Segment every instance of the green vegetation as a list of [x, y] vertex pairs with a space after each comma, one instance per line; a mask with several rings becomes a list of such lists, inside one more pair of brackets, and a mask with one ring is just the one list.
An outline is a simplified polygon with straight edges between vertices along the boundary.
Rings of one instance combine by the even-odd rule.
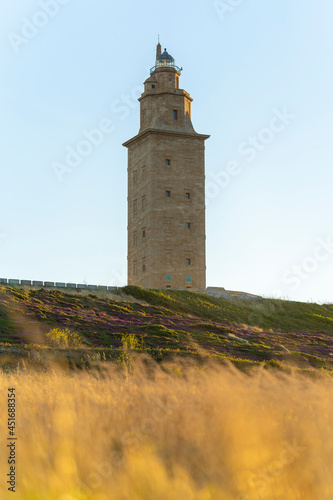
[[50, 349], [53, 357], [80, 368], [88, 366], [98, 361], [121, 361], [128, 365], [135, 353], [148, 355], [160, 362], [177, 358], [190, 358], [200, 363], [209, 359], [224, 363], [229, 362], [246, 371], [250, 366], [262, 364], [271, 368], [333, 371], [333, 304], [319, 305], [271, 299], [254, 300], [228, 299], [217, 299], [204, 294], [172, 290], [147, 290], [132, 286], [123, 287], [113, 299], [100, 297], [94, 294], [86, 295], [76, 292], [69, 293], [56, 290], [32, 289], [26, 290], [20, 287], [0, 287], [0, 361], [12, 357], [11, 367], [20, 358], [40, 363], [50, 358]]
[[270, 328], [298, 331], [318, 331], [333, 334], [333, 304], [322, 305], [274, 299], [252, 300], [230, 299], [219, 299], [203, 294], [197, 294], [192, 292], [173, 290], [148, 290], [134, 286], [127, 286], [122, 289], [124, 293], [138, 299], [157, 306], [161, 306], [173, 311], [191, 314], [203, 318], [235, 324], [244, 323], [248, 325]]

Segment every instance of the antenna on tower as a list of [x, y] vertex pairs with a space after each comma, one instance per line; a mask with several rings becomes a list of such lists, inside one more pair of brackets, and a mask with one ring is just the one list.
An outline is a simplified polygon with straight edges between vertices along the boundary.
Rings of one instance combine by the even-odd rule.
[[158, 35], [158, 43], [156, 51], [156, 60], [162, 53], [162, 51], [160, 41], [160, 35]]

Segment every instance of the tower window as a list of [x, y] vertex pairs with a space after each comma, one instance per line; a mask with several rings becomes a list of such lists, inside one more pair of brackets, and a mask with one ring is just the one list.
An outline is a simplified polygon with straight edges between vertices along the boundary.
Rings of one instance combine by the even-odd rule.
[[145, 272], [146, 270], [146, 258], [143, 258], [142, 261], [142, 272]]
[[171, 288], [171, 285], [166, 285], [166, 288]]
[[151, 86], [152, 89], [155, 89], [156, 87], [155, 83], [154, 85], [153, 83]]
[[186, 192], [186, 199], [189, 200], [190, 200], [190, 193], [188, 192]]
[[146, 234], [146, 230], [144, 230], [146, 229], [142, 230], [142, 238], [145, 243]]
[[171, 160], [170, 159], [166, 159], [166, 166], [170, 166], [171, 164]]
[[166, 197], [169, 198], [171, 197], [171, 191], [167, 190], [166, 193]]
[[192, 282], [192, 277], [190, 276], [186, 276], [186, 282]]
[[191, 223], [190, 222], [186, 222], [186, 229], [191, 229]]
[[165, 232], [169, 233], [171, 230], [171, 223], [172, 221], [170, 217], [166, 217], [168, 218], [165, 218], [164, 222]]
[[167, 249], [165, 249], [165, 264], [168, 266], [172, 265], [171, 264], [171, 260], [172, 254], [171, 250]]
[[168, 274], [167, 276], [166, 274], [166, 281], [172, 281], [172, 275]]
[[169, 78], [170, 83], [172, 80], [172, 78]]
[[173, 110], [173, 119], [174, 121], [178, 120], [178, 112], [177, 110]]
[[190, 258], [186, 258], [186, 265], [191, 265], [191, 259]]

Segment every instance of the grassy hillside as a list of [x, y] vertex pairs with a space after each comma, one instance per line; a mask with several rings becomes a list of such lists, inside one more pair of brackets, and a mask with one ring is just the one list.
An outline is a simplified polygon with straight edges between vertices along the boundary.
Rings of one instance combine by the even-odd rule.
[[[9, 387], [14, 387], [19, 399], [16, 413], [19, 432], [19, 462], [16, 498], [20, 500], [58, 499], [105, 500], [173, 500], [177, 499], [200, 500], [308, 500], [333, 498], [332, 459], [333, 312], [333, 306], [270, 300], [223, 300], [184, 291], [145, 290], [137, 287], [125, 287], [115, 295], [83, 293], [1, 286], [0, 294], [0, 390], [4, 397]], [[6, 412], [0, 412], [0, 427], [6, 436], [8, 422]], [[3, 445], [0, 449], [0, 462], [6, 464], [9, 450]], [[12, 498], [4, 485], [0, 499]]]
[[132, 286], [125, 287], [112, 298], [102, 298], [96, 295], [83, 295], [77, 292], [67, 293], [56, 290], [34, 289], [25, 290], [19, 287], [0, 286], [0, 347], [3, 357], [15, 348], [16, 354], [29, 355], [29, 350], [50, 346], [57, 347], [56, 343], [51, 343], [47, 333], [54, 329], [70, 331], [77, 334], [81, 344], [76, 350], [80, 359], [103, 355], [103, 359], [118, 359], [124, 351], [124, 337], [132, 334], [137, 341], [131, 344], [132, 350], [149, 354], [159, 361], [176, 356], [194, 357], [198, 359], [211, 358], [219, 360], [229, 359], [239, 366], [263, 363], [267, 366], [309, 368], [318, 368], [328, 371], [333, 371], [333, 305], [321, 305], [269, 299], [260, 300], [218, 299], [202, 294], [172, 290], [147, 290]]

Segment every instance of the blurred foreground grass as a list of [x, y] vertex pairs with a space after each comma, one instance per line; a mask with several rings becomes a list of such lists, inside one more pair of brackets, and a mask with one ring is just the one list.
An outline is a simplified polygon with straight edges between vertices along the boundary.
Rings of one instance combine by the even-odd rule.
[[[42, 373], [26, 370], [0, 374], [0, 430], [2, 440], [0, 450], [0, 498], [23, 500], [270, 500], [331, 500], [333, 496], [333, 477], [331, 473], [333, 460], [333, 419], [332, 378], [324, 374], [315, 379], [296, 373], [288, 375], [255, 367], [250, 374], [241, 373], [232, 366], [223, 367], [212, 364], [199, 367], [190, 361], [168, 362], [158, 365], [149, 357], [144, 361], [137, 359], [130, 372], [110, 363], [101, 363], [101, 370], [97, 372], [59, 370], [55, 366]], [[7, 491], [5, 476], [7, 472], [6, 423], [7, 387], [15, 387], [17, 395], [17, 491], [15, 495]]]

